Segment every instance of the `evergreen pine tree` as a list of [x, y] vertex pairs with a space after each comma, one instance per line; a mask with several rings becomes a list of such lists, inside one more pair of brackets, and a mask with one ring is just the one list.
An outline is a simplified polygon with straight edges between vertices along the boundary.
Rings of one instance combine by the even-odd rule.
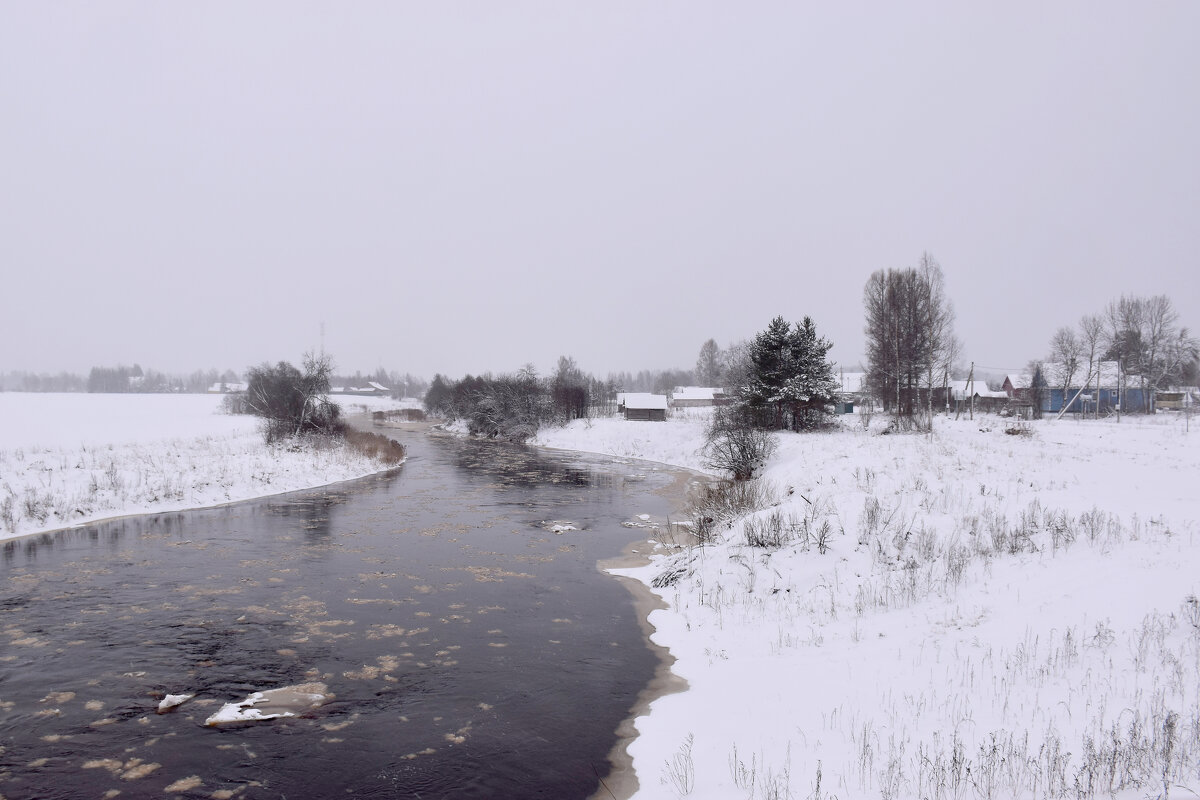
[[766, 329], [757, 334], [750, 348], [751, 373], [749, 382], [743, 392], [743, 400], [762, 426], [778, 428], [784, 427], [784, 385], [791, 373], [791, 326], [781, 316], [773, 319]]
[[793, 430], [808, 429], [816, 426], [825, 412], [825, 407], [834, 402], [837, 383], [833, 376], [833, 364], [825, 358], [832, 345], [827, 339], [818, 336], [812, 319], [806, 316], [791, 335], [791, 373], [784, 385], [784, 394], [791, 407], [791, 426]]
[[742, 402], [751, 413], [757, 425], [779, 429], [790, 428], [794, 430], [814, 427], [824, 413], [825, 406], [833, 401], [836, 387], [832, 364], [825, 359], [832, 343], [817, 335], [814, 322], [808, 316], [794, 328], [781, 317], [776, 317], [765, 330], [757, 334], [750, 346], [751, 373], [748, 382], [739, 391]]

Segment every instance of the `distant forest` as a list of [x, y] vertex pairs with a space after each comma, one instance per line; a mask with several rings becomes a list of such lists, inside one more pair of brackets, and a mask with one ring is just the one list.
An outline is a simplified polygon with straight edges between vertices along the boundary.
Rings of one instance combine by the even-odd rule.
[[[85, 375], [70, 372], [44, 373], [25, 371], [0, 372], [0, 392], [81, 393], [205, 393], [215, 386], [244, 383], [244, 375], [234, 370], [198, 370], [185, 375], [164, 373], [135, 363], [131, 366], [94, 367]], [[373, 381], [388, 387], [393, 397], [423, 397], [430, 384], [426, 379], [406, 373], [381, 369], [371, 374], [331, 375], [331, 385], [338, 387], [362, 387]]]
[[[244, 383], [244, 373], [232, 370], [198, 370], [185, 375], [161, 372], [135, 363], [131, 366], [93, 367], [86, 375], [64, 371], [53, 373], [14, 370], [0, 373], [0, 392], [89, 393], [206, 393], [213, 385]], [[335, 374], [330, 377], [331, 386], [342, 388], [365, 387], [372, 381], [387, 387], [392, 397], [423, 398], [431, 385], [428, 379], [408, 373], [380, 368], [371, 373]], [[609, 374], [609, 381], [621, 391], [665, 392], [674, 387], [692, 383], [694, 372], [682, 369], [667, 369]]]
[[168, 374], [134, 364], [133, 366], [93, 367], [86, 376], [70, 372], [40, 373], [24, 371], [11, 371], [0, 374], [0, 391], [14, 392], [169, 393], [205, 393], [213, 384], [241, 382], [242, 378], [234, 370], [198, 370], [187, 375]]

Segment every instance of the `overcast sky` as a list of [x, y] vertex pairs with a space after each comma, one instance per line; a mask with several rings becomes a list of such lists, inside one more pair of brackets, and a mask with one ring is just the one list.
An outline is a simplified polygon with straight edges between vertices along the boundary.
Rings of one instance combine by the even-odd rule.
[[52, 3], [0, 1], [0, 370], [86, 371], [92, 366], [132, 362], [173, 373], [292, 359], [323, 343], [341, 371], [395, 369], [421, 375], [512, 371], [531, 361], [545, 372], [564, 353], [593, 373], [693, 365], [702, 342], [748, 339], [774, 316], [812, 317], [848, 368], [863, 358], [862, 287], [874, 269], [913, 266], [926, 250], [942, 264], [968, 361], [1007, 370], [1045, 353], [1051, 333], [1121, 294], [1169, 294], [1193, 328], [1200, 319], [1200, 3], [710, 3], [706, 2], [382, 3]]

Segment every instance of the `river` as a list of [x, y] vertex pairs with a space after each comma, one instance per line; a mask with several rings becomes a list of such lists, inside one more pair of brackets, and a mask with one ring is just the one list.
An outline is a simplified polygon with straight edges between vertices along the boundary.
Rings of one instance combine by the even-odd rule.
[[[629, 591], [595, 567], [640, 534], [621, 525], [638, 514], [667, 515], [669, 473], [638, 464], [432, 435], [400, 433], [410, 460], [396, 471], [337, 486], [206, 510], [132, 517], [0, 544], [0, 796], [7, 798], [200, 797], [227, 798], [586, 798], [598, 789], [620, 726], [658, 665], [641, 632]], [[203, 725], [220, 706], [255, 691], [310, 681], [327, 683], [334, 699], [299, 718], [222, 727]], [[164, 694], [196, 693], [196, 697], [168, 714], [154, 713]]]

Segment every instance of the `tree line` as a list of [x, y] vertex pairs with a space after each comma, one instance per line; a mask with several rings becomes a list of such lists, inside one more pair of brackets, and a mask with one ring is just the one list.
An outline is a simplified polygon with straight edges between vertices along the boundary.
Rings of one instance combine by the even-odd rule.
[[216, 369], [196, 371], [186, 376], [168, 374], [152, 369], [143, 370], [136, 362], [132, 367], [121, 365], [114, 367], [92, 367], [86, 381], [86, 390], [91, 393], [204, 393], [215, 383], [241, 383], [241, 377], [230, 369], [218, 374]]
[[198, 370], [186, 375], [165, 373], [152, 369], [145, 369], [136, 363], [132, 366], [93, 367], [86, 376], [65, 371], [53, 374], [16, 371], [0, 374], [0, 391], [31, 392], [152, 393], [205, 393], [211, 385], [222, 382], [237, 383], [242, 379], [235, 371]]
[[527, 364], [514, 374], [466, 376], [456, 381], [439, 374], [435, 375], [425, 396], [424, 405], [429, 413], [449, 419], [464, 419], [471, 434], [520, 441], [532, 437], [540, 427], [549, 424], [564, 424], [570, 420], [588, 417], [594, 408], [609, 404], [615, 395], [615, 386], [583, 372], [573, 358], [564, 355], [558, 359], [554, 375], [539, 376], [533, 364]]
[[[150, 368], [144, 369], [137, 362], [131, 366], [120, 364], [111, 367], [101, 366], [92, 367], [87, 375], [63, 371], [56, 373], [39, 373], [24, 371], [0, 372], [0, 391], [60, 393], [88, 392], [95, 393], [206, 393], [213, 385], [245, 383], [243, 375], [233, 370], [197, 370], [187, 374], [166, 373]], [[329, 376], [331, 386], [364, 386], [372, 380], [388, 387], [393, 398], [422, 397], [429, 386], [429, 381], [423, 377], [382, 368], [365, 375], [360, 371], [350, 374]]]
[[360, 371], [350, 374], [334, 374], [329, 377], [332, 387], [366, 387], [371, 381], [387, 387], [389, 396], [396, 400], [407, 397], [422, 398], [431, 383], [424, 377], [379, 367], [373, 373], [365, 374]]

